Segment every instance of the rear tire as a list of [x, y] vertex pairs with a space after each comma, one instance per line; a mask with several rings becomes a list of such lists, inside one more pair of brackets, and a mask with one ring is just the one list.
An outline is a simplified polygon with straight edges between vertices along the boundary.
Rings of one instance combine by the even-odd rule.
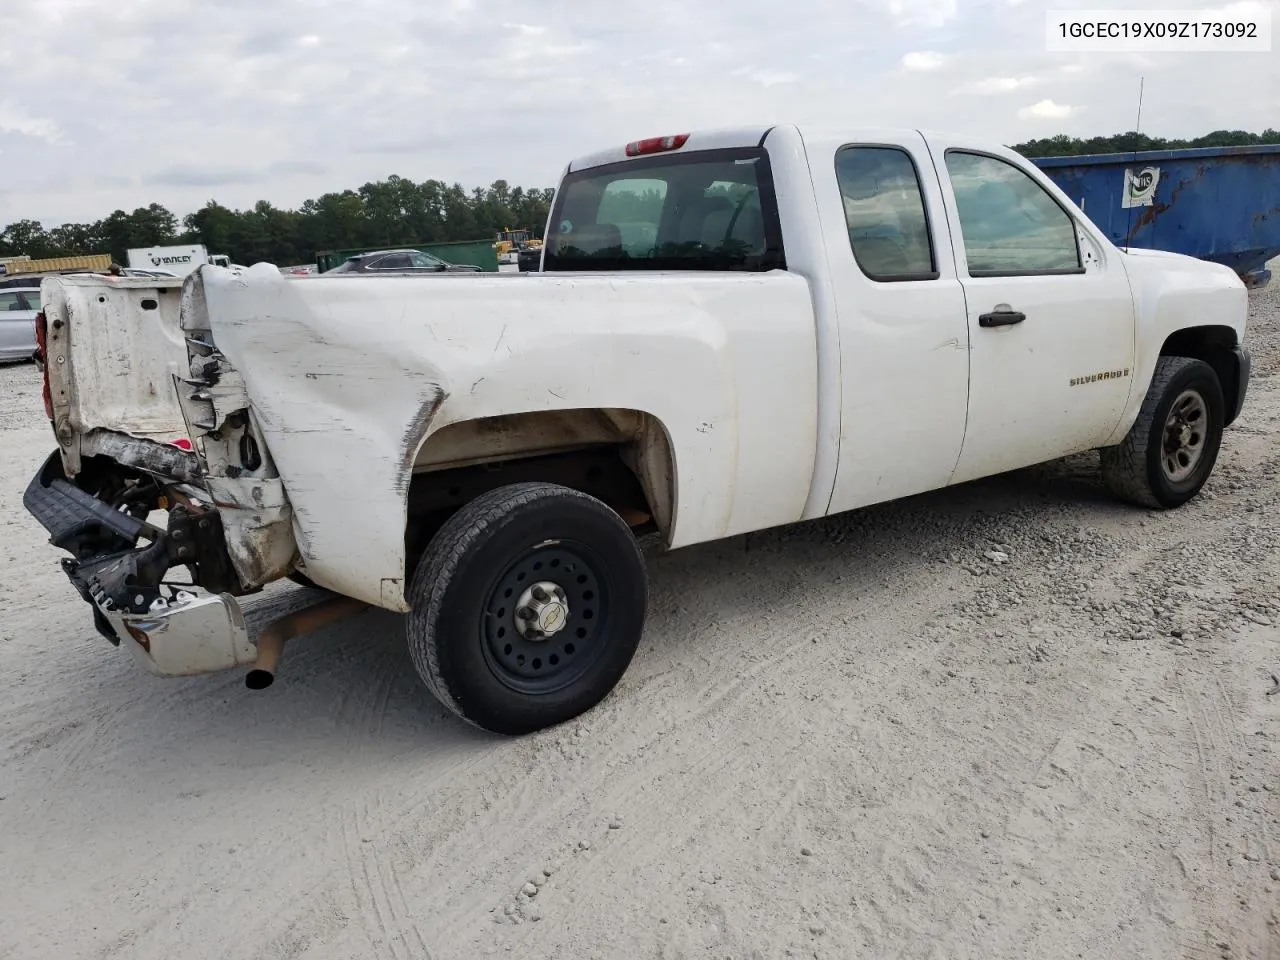
[[639, 547], [627, 524], [603, 502], [570, 488], [544, 483], [520, 483], [499, 488], [474, 499], [450, 518], [433, 538], [412, 577], [409, 593], [408, 641], [415, 668], [433, 694], [451, 711], [478, 727], [501, 734], [520, 735], [565, 722], [595, 706], [611, 692], [631, 662], [642, 634], [647, 601], [647, 575]]
[[1159, 359], [1139, 415], [1122, 443], [1100, 450], [1102, 478], [1110, 491], [1118, 498], [1142, 506], [1158, 509], [1177, 508], [1197, 495], [1209, 477], [1219, 454], [1225, 416], [1225, 402], [1220, 382], [1213, 368], [1199, 359], [1164, 356]]

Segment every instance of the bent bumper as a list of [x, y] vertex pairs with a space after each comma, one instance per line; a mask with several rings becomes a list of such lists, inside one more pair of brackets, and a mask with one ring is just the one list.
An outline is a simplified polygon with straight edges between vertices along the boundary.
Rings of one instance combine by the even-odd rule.
[[[263, 629], [274, 620], [323, 601], [332, 595], [320, 589], [292, 590], [241, 601], [211, 582], [207, 591], [176, 589], [163, 582], [168, 570], [188, 563], [208, 563], [212, 552], [190, 551], [186, 544], [199, 544], [190, 531], [174, 528], [160, 529], [110, 505], [66, 478], [59, 452], [54, 451], [40, 468], [24, 493], [24, 506], [49, 533], [51, 543], [73, 555], [61, 560], [62, 569], [80, 596], [90, 605], [96, 630], [116, 646], [124, 645], [148, 671], [161, 676], [189, 676], [254, 664], [258, 657], [257, 640]], [[212, 516], [210, 530], [220, 529]]]
[[200, 597], [181, 590], [173, 601], [157, 600], [149, 614], [122, 614], [117, 611], [105, 611], [95, 601], [94, 606], [112, 628], [118, 639], [148, 671], [159, 676], [174, 677], [202, 674], [253, 664], [257, 657], [257, 646], [251, 639], [249, 627], [239, 603], [229, 595]]

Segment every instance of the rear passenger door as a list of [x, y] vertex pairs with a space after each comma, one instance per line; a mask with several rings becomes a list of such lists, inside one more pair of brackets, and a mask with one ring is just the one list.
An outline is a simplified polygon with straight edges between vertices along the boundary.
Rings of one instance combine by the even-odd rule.
[[1133, 385], [1134, 307], [1125, 268], [1088, 223], [1026, 160], [983, 144], [931, 139], [932, 156], [943, 180], [957, 268], [965, 291], [971, 347], [971, 374], [966, 437], [953, 482], [963, 482], [1101, 446], [1118, 425]]
[[917, 134], [887, 133], [856, 141], [807, 143], [838, 320], [842, 391], [838, 464], [829, 513], [946, 486], [954, 470], [964, 437], [969, 370], [968, 340], [964, 297], [950, 253], [940, 187], [924, 139]]
[[8, 361], [18, 357], [27, 358], [34, 352], [36, 344], [35, 340], [34, 309], [22, 292], [15, 290], [0, 290], [0, 357]]

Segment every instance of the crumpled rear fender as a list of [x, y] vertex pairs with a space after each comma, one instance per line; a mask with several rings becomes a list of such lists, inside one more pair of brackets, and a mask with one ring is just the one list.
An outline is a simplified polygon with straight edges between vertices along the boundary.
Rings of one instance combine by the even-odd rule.
[[519, 414], [555, 411], [628, 410], [652, 417], [669, 436], [677, 508], [667, 537], [673, 547], [797, 521], [809, 497], [816, 443], [815, 331], [808, 283], [795, 274], [581, 276], [471, 275], [429, 277], [284, 277], [268, 263], [238, 273], [202, 266], [202, 286], [212, 338], [242, 379], [257, 424], [283, 481], [304, 572], [320, 586], [393, 610], [405, 611], [407, 496], [420, 450], [434, 432], [451, 424]]

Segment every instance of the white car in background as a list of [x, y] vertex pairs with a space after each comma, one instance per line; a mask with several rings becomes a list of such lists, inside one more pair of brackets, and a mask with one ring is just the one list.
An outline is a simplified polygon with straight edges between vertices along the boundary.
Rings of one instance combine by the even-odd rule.
[[40, 307], [40, 287], [16, 287], [0, 290], [0, 362], [32, 360], [36, 353], [37, 347], [35, 319]]

